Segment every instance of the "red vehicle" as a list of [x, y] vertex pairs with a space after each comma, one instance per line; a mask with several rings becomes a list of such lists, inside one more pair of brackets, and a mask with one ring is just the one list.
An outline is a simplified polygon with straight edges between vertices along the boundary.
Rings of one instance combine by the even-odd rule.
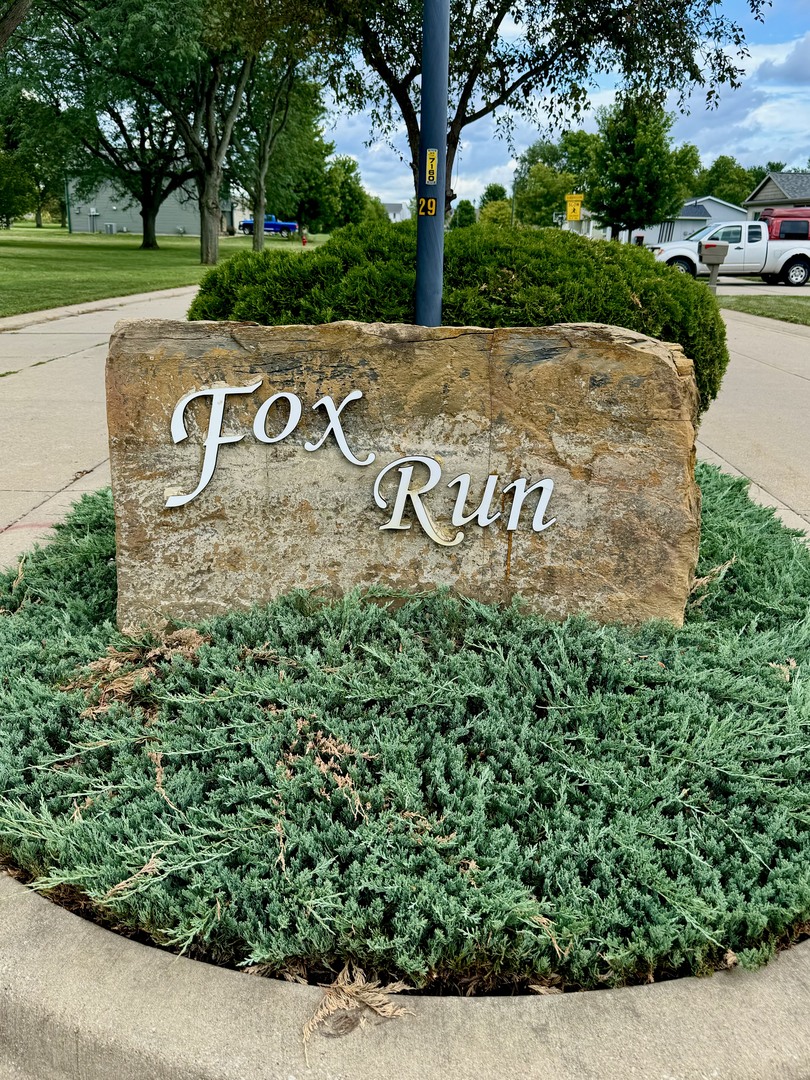
[[767, 223], [769, 238], [775, 240], [810, 240], [810, 206], [804, 207], [766, 208], [760, 214], [760, 221]]

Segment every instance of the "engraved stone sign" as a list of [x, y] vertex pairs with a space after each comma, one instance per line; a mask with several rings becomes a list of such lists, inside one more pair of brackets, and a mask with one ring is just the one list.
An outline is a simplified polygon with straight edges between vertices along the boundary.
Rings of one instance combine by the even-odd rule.
[[412, 593], [444, 585], [481, 601], [506, 602], [518, 594], [528, 610], [559, 618], [575, 613], [632, 623], [654, 616], [681, 623], [697, 557], [700, 495], [694, 480], [696, 394], [692, 364], [679, 349], [626, 330], [591, 323], [530, 329], [439, 328], [346, 322], [320, 326], [262, 327], [250, 323], [120, 322], [111, 341], [107, 370], [108, 414], [117, 539], [119, 625], [159, 626], [169, 618], [191, 620], [264, 602], [298, 587], [336, 596], [357, 587]]

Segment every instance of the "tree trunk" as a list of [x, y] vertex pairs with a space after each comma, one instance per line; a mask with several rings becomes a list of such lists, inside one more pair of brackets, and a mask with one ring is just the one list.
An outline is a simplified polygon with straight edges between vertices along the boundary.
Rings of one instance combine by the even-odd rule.
[[264, 223], [266, 211], [266, 193], [262, 184], [258, 189], [253, 210], [253, 217], [254, 225], [252, 243], [252, 249], [255, 253], [263, 251], [265, 238]]
[[[215, 167], [198, 180], [198, 192], [201, 230], [200, 245], [200, 262], [204, 265], [217, 265], [221, 215], [219, 194], [221, 185], [221, 169]], [[254, 218], [254, 234], [256, 227], [256, 223]]]
[[154, 201], [142, 202], [140, 213], [143, 224], [143, 237], [141, 246], [141, 250], [158, 250], [159, 246], [157, 241], [156, 232], [156, 219], [159, 207]]
[[38, 205], [35, 211], [35, 228], [42, 228], [43, 226], [42, 208]]

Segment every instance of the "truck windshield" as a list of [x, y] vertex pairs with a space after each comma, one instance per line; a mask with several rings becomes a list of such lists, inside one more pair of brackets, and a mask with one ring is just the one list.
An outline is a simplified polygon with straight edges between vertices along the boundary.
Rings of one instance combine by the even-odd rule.
[[713, 227], [712, 225], [708, 225], [687, 236], [685, 239], [691, 241], [698, 240], [710, 232]]

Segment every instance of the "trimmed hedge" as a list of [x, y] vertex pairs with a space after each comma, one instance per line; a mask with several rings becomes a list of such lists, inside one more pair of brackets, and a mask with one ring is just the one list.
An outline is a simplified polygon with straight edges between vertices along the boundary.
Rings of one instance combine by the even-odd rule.
[[[656, 262], [648, 251], [637, 247], [587, 239], [558, 229], [512, 230], [476, 225], [446, 234], [443, 324], [491, 327], [548, 325], [567, 322], [598, 322], [617, 325], [681, 345], [694, 362], [702, 411], [716, 397], [728, 360], [724, 327], [716, 301], [703, 283]], [[353, 225], [337, 232], [325, 246], [304, 255], [285, 251], [243, 252], [208, 272], [188, 315], [190, 319], [251, 321], [269, 325], [314, 324], [344, 320], [414, 323], [416, 229], [412, 222]]]
[[0, 849], [34, 877], [33, 887], [86, 897], [97, 916], [214, 962], [318, 979], [352, 961], [369, 974], [404, 976], [419, 987], [600, 987], [762, 962], [810, 924], [810, 550], [746, 495], [745, 483], [700, 465], [704, 520], [698, 585], [681, 631], [659, 622], [632, 629], [577, 618], [562, 623], [436, 594], [389, 610], [354, 595], [330, 605], [302, 593], [160, 637], [126, 638], [112, 626], [115, 597], [114, 528], [109, 492], [83, 499], [50, 546], [28, 555], [17, 572], [0, 573]]

